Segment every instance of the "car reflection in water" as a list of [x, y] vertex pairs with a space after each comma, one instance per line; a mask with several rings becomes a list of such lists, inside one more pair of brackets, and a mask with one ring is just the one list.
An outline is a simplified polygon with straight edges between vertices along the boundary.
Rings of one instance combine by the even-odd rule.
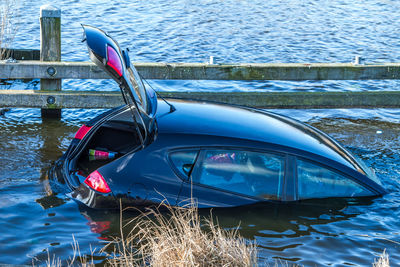
[[[325, 224], [329, 227], [339, 222], [345, 222], [359, 215], [362, 211], [358, 212], [353, 210], [349, 211], [352, 207], [362, 206], [366, 207], [373, 203], [372, 199], [365, 198], [363, 199], [346, 199], [316, 200], [301, 204], [259, 203], [240, 207], [228, 208], [200, 209], [199, 213], [201, 217], [208, 218], [212, 216], [216, 222], [217, 220], [220, 227], [226, 229], [233, 229], [238, 228], [240, 231], [240, 235], [249, 240], [255, 240], [259, 237], [271, 238], [271, 242], [280, 238], [285, 237], [296, 238], [310, 236], [317, 234], [324, 236], [331, 236], [329, 232], [324, 233], [315, 229]], [[120, 222], [120, 214], [119, 212], [90, 209], [83, 205], [79, 205], [80, 212], [88, 221], [87, 225], [90, 227], [90, 231], [94, 233], [99, 234], [98, 239], [111, 241], [121, 235]], [[141, 213], [133, 209], [129, 209], [123, 212], [123, 225], [140, 215]], [[133, 228], [127, 227], [123, 229], [124, 236], [128, 235]], [[168, 211], [164, 211], [166, 216], [168, 216]]]

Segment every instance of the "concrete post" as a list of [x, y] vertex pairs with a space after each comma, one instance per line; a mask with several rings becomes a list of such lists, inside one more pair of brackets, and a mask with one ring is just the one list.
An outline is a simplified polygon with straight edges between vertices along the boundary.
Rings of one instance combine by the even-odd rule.
[[[43, 5], [40, 9], [40, 61], [61, 61], [61, 10], [51, 5]], [[40, 89], [48, 91], [51, 90], [61, 91], [61, 79], [41, 79], [40, 84], [41, 84]], [[61, 118], [61, 109], [41, 109], [42, 118]], [[50, 67], [46, 70], [46, 75], [50, 78], [54, 77], [57, 73], [56, 68]], [[57, 106], [57, 103], [53, 103], [50, 100], [49, 106], [53, 105]]]

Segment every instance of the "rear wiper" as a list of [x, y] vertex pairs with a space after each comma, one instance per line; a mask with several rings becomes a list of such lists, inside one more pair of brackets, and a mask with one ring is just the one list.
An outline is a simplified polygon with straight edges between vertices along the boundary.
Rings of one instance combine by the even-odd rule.
[[161, 98], [170, 108], [169, 114], [170, 113], [171, 113], [175, 111], [177, 109], [163, 97], [155, 90], [147, 80], [142, 77], [140, 73], [139, 72], [139, 76], [140, 76], [142, 80], [144, 80], [149, 87], [156, 93], [157, 97]]

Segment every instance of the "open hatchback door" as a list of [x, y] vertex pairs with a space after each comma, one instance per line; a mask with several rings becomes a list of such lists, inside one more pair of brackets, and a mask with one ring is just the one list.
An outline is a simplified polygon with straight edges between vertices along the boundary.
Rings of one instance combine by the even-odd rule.
[[141, 150], [154, 141], [157, 131], [157, 124], [155, 116], [157, 108], [157, 97], [153, 90], [147, 90], [139, 74], [133, 65], [131, 65], [127, 50], [122, 51], [117, 42], [100, 29], [82, 24], [84, 31], [84, 40], [87, 44], [91, 60], [113, 78], [120, 87], [126, 106], [118, 107], [103, 113], [86, 123], [79, 129], [66, 152], [59, 162], [63, 166], [63, 170], [55, 168], [60, 178], [65, 174], [65, 180], [71, 189], [82, 188], [83, 184], [87, 184], [96, 191], [102, 193], [109, 193], [107, 187], [100, 189], [94, 185], [107, 184], [99, 178], [104, 171], [108, 170], [109, 163], [113, 162], [127, 154]]
[[[118, 84], [121, 90], [125, 102], [129, 107], [134, 122], [137, 126], [138, 135], [140, 139], [142, 146], [146, 145], [147, 138], [155, 126], [155, 116], [157, 108], [157, 98], [155, 92], [151, 89], [146, 89], [140, 76], [135, 67], [131, 64], [127, 50], [121, 50], [117, 42], [109, 36], [106, 32], [94, 27], [86, 25], [82, 25], [84, 32], [84, 37], [83, 41], [86, 41], [91, 59], [94, 63], [109, 74]], [[138, 124], [143, 124], [144, 132], [139, 130]]]

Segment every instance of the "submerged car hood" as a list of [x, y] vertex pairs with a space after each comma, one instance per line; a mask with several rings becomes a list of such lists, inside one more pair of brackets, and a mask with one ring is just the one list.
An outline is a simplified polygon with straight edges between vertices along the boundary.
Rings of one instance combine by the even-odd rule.
[[276, 114], [248, 108], [243, 108], [226, 105], [183, 100], [169, 100], [176, 107], [176, 111], [168, 114], [168, 106], [160, 101], [158, 121], [159, 134], [169, 133], [192, 134], [218, 136], [270, 143], [285, 147], [289, 147], [308, 152], [335, 160], [357, 171], [365, 174], [365, 172], [357, 162], [353, 156], [344, 149], [334, 140], [327, 135], [312, 127], [290, 118]]

